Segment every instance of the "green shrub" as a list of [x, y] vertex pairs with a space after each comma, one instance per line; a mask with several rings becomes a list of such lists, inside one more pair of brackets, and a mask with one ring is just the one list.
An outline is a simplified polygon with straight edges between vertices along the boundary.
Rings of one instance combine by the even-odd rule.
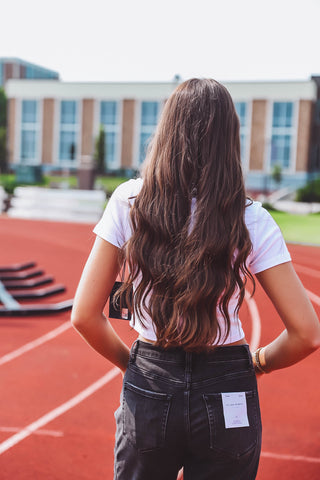
[[7, 109], [7, 101], [4, 89], [0, 86], [0, 172], [3, 173], [7, 172], [7, 158], [6, 141], [6, 137]]
[[[128, 177], [122, 176], [111, 176], [99, 176], [96, 178], [95, 187], [98, 188], [102, 188], [106, 192], [107, 196], [111, 195], [118, 185], [128, 180]], [[64, 183], [68, 183], [69, 188], [77, 188], [77, 177], [73, 175], [66, 177], [55, 175], [44, 175], [42, 182], [36, 182], [28, 185], [32, 185], [45, 187], [49, 187], [54, 184], [58, 186], [59, 184]], [[8, 194], [12, 194], [14, 190], [17, 186], [21, 186], [26, 185], [22, 182], [17, 182], [16, 179], [15, 174], [0, 174], [0, 183]]]
[[102, 175], [105, 173], [106, 167], [105, 161], [106, 157], [106, 135], [105, 130], [103, 125], [100, 125], [99, 133], [97, 139], [96, 137], [95, 146], [94, 158], [96, 169], [97, 169], [97, 173]]
[[96, 179], [95, 184], [96, 188], [101, 188], [106, 192], [107, 196], [111, 196], [111, 195], [116, 188], [122, 183], [128, 180], [128, 178], [124, 177], [103, 176], [98, 176]]
[[297, 201], [306, 202], [320, 202], [320, 177], [310, 182], [304, 187], [298, 189], [296, 199]]
[[265, 202], [262, 204], [263, 208], [264, 208], [269, 211], [277, 212], [280, 211], [276, 209], [272, 204], [268, 202]]
[[18, 185], [15, 179], [14, 175], [2, 175], [0, 180], [0, 184], [9, 195], [13, 194], [14, 189], [18, 186]]
[[276, 163], [273, 167], [271, 175], [275, 183], [279, 186], [282, 180], [282, 169], [281, 165], [277, 164]]

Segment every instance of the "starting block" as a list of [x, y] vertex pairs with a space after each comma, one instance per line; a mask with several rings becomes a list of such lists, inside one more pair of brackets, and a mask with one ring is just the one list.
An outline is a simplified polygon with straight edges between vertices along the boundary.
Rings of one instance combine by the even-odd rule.
[[26, 262], [28, 263], [17, 264], [6, 266], [0, 266], [0, 302], [3, 304], [0, 307], [0, 316], [17, 316], [40, 315], [58, 313], [72, 309], [73, 299], [67, 300], [59, 303], [47, 304], [21, 304], [16, 300], [31, 299], [37, 299], [46, 297], [63, 292], [66, 290], [64, 285], [60, 284], [42, 288], [36, 288], [53, 282], [53, 277], [44, 275], [44, 271], [36, 268], [36, 262]]

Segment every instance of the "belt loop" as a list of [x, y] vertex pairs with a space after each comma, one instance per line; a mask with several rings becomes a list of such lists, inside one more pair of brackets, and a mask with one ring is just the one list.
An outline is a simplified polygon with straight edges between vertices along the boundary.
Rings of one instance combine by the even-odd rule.
[[137, 338], [133, 343], [130, 350], [130, 363], [134, 363], [136, 358], [137, 351], [139, 347], [139, 341]]

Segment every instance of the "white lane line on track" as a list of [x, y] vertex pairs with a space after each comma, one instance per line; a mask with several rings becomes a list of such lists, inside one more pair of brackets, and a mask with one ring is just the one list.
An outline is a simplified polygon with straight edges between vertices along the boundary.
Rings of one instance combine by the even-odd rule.
[[37, 338], [34, 340], [7, 354], [1, 357], [0, 358], [0, 366], [11, 361], [12, 360], [37, 347], [56, 337], [67, 330], [72, 326], [69, 320], [58, 327], [50, 331], [42, 336]]
[[259, 313], [257, 305], [253, 297], [252, 298], [248, 291], [245, 291], [245, 300], [247, 304], [251, 318], [252, 324], [252, 332], [250, 344], [250, 350], [255, 351], [259, 347], [261, 334], [261, 322]]
[[[309, 457], [297, 455], [281, 454], [274, 453], [270, 452], [261, 452], [261, 457], [281, 460], [294, 461], [299, 461], [311, 463], [320, 463], [320, 458], [314, 457]], [[183, 478], [183, 469], [181, 469], [178, 475], [177, 480], [182, 480]]]
[[120, 370], [116, 367], [114, 367], [106, 374], [81, 392], [66, 402], [49, 412], [4, 441], [0, 445], [0, 455], [16, 445], [36, 431], [74, 407], [83, 401], [94, 393], [108, 383], [120, 373]]
[[[0, 358], [0, 366], [11, 361], [18, 357], [56, 337], [70, 328], [72, 327], [71, 322], [67, 321], [55, 329], [7, 354], [1, 357]], [[250, 294], [246, 291], [245, 299], [247, 303], [252, 321], [252, 336], [250, 346], [251, 350], [255, 350], [259, 346], [261, 331], [261, 323], [257, 305], [254, 299], [250, 297]], [[318, 305], [320, 305], [320, 298], [312, 292], [308, 290], [306, 290], [311, 301], [313, 301]], [[319, 272], [308, 268], [308, 272], [312, 270], [313, 274], [318, 274]], [[301, 268], [307, 268], [306, 266]], [[299, 268], [302, 267], [298, 265]]]
[[320, 306], [320, 297], [315, 294], [312, 292], [306, 289], [306, 291], [310, 300], [319, 306]]
[[[60, 437], [64, 436], [64, 433], [61, 431], [59, 431], [42, 429], [34, 432], [31, 432], [37, 435], [42, 435], [56, 437]], [[13, 433], [19, 432], [23, 429], [20, 427], [0, 427], [0, 432], [4, 432]]]
[[306, 267], [302, 265], [298, 264], [294, 262], [294, 267], [296, 271], [312, 276], [316, 278], [320, 278], [320, 272], [317, 270], [313, 269], [309, 267]]
[[261, 452], [261, 457], [276, 459], [282, 460], [295, 461], [301, 461], [311, 463], [320, 463], [320, 458], [318, 457], [309, 457], [297, 455], [281, 454], [274, 453], [270, 452]]

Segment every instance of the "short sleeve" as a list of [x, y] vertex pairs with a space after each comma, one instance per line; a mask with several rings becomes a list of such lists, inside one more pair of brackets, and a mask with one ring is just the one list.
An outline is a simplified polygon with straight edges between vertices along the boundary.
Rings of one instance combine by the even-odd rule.
[[253, 246], [252, 252], [250, 256], [249, 265], [251, 272], [255, 274], [272, 267], [290, 261], [291, 258], [280, 229], [270, 214], [259, 203], [256, 209], [256, 218], [254, 224], [253, 234], [251, 239]]
[[114, 192], [108, 202], [102, 217], [93, 230], [94, 233], [105, 240], [119, 248], [122, 247], [126, 240], [125, 238], [124, 223], [128, 216], [129, 210], [129, 203], [122, 198], [120, 186]]

